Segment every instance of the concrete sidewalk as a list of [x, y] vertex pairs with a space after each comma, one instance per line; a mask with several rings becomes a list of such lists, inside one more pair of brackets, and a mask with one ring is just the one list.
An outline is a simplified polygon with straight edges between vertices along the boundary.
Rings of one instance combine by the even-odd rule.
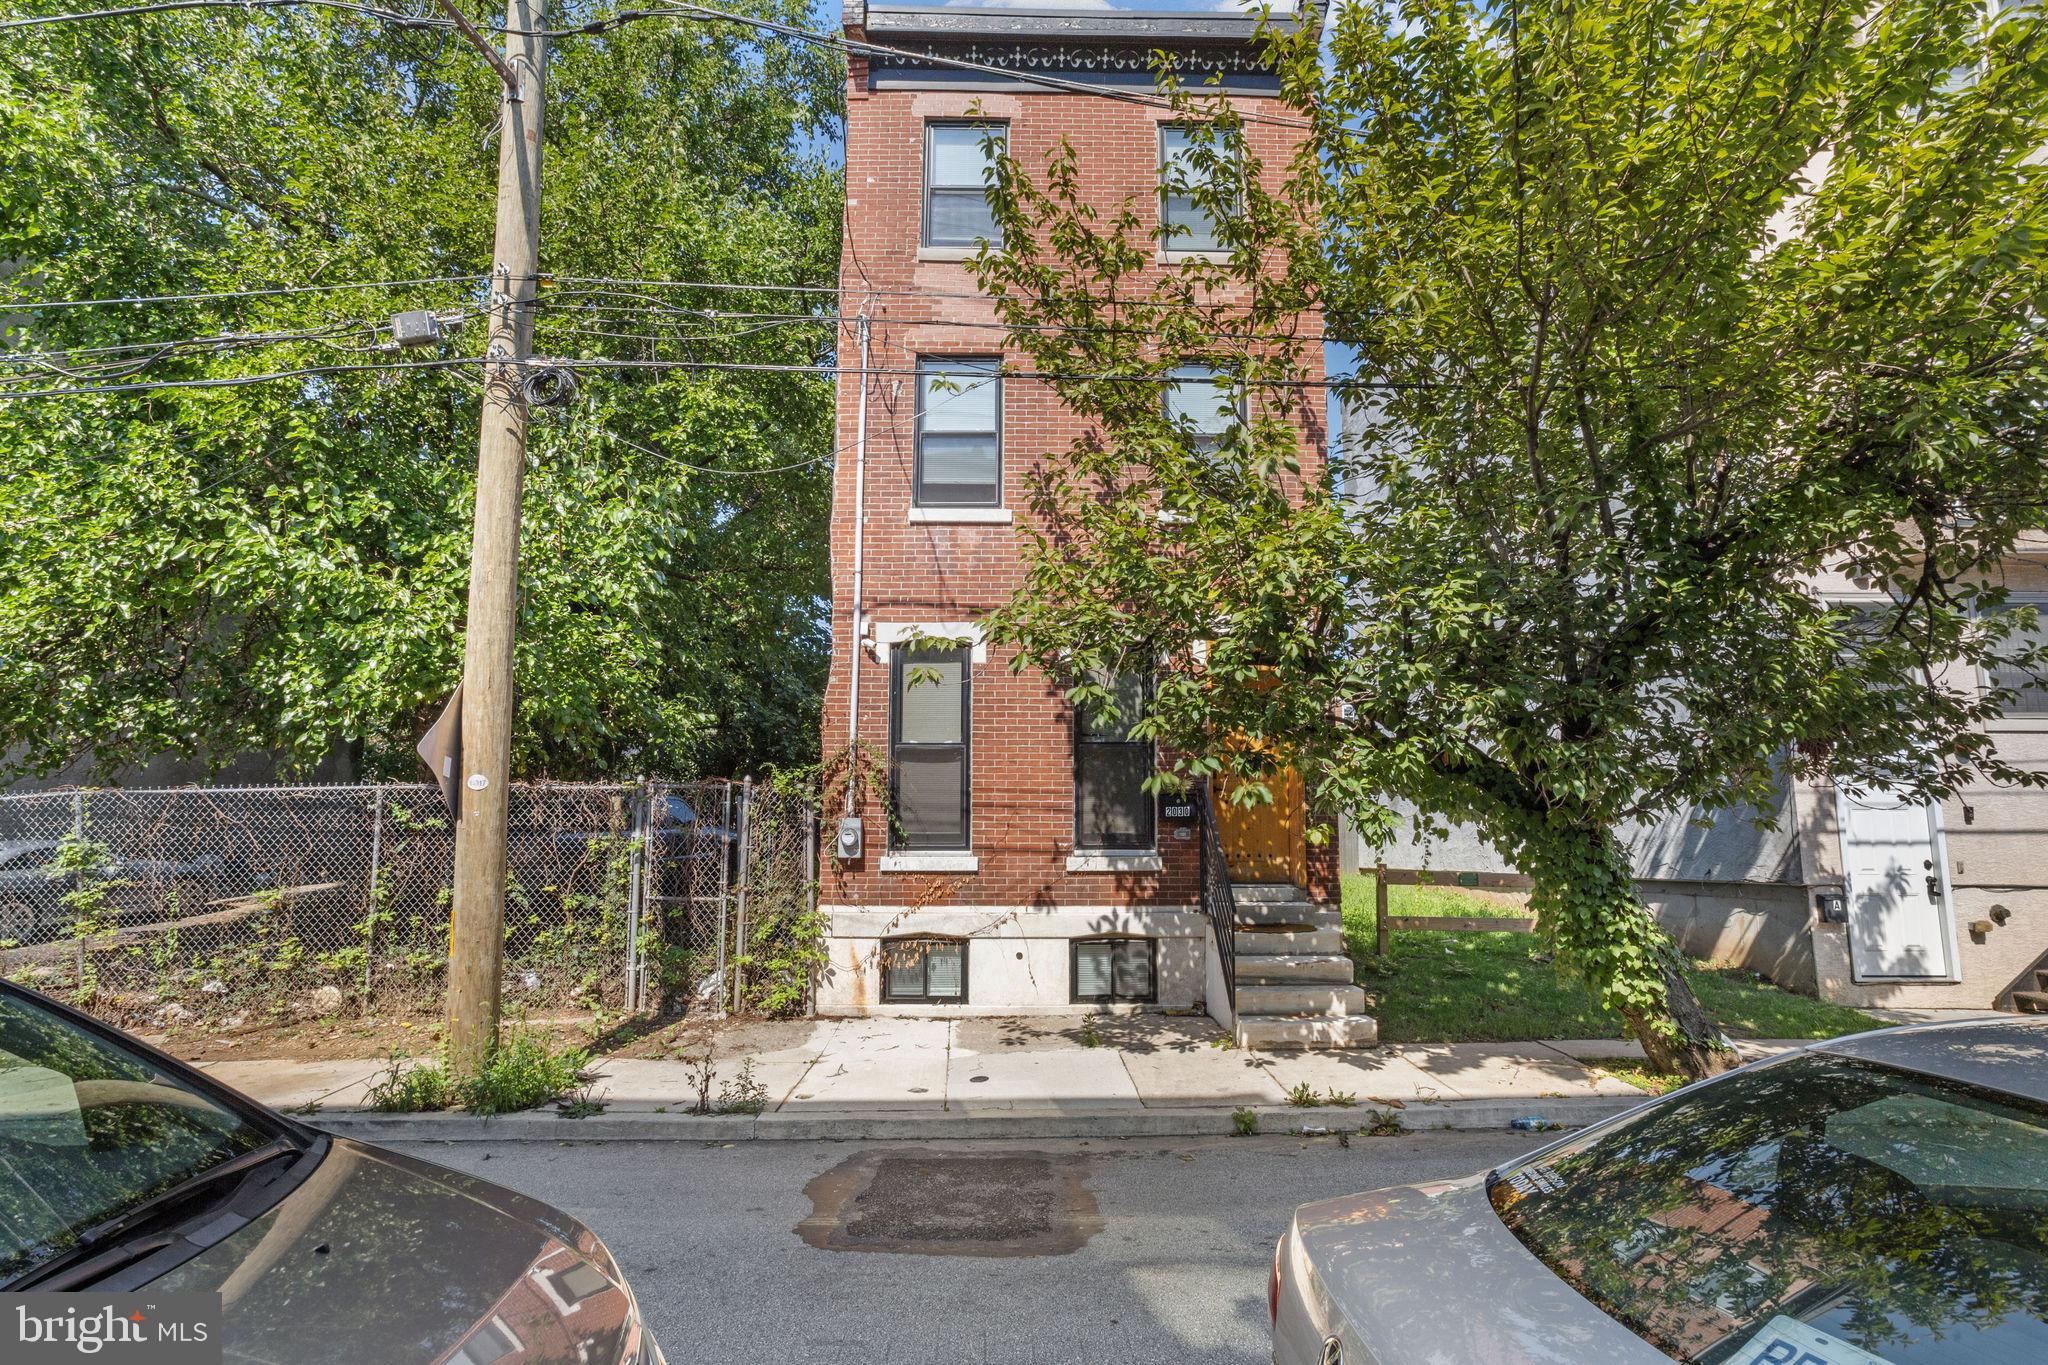
[[[1643, 1092], [1587, 1064], [1639, 1062], [1636, 1045], [1612, 1040], [1566, 1040], [1552, 1043], [1400, 1045], [1344, 1052], [1252, 1052], [1226, 1046], [1221, 1031], [1205, 1017], [1136, 1015], [1107, 1017], [807, 1020], [780, 1024], [734, 1023], [714, 1035], [712, 1100], [731, 1099], [743, 1063], [750, 1063], [762, 1113], [690, 1116], [697, 1099], [689, 1062], [681, 1059], [601, 1058], [589, 1070], [589, 1098], [604, 1107], [602, 1117], [580, 1120], [575, 1136], [791, 1137], [1165, 1135], [1230, 1131], [1232, 1111], [1245, 1107], [1273, 1119], [1264, 1128], [1357, 1127], [1392, 1109], [1407, 1127], [1498, 1127], [1520, 1116], [1572, 1124], [1603, 1117], [1643, 1098]], [[374, 1115], [364, 1109], [367, 1092], [383, 1061], [229, 1061], [202, 1063], [210, 1074], [275, 1108], [315, 1108], [322, 1126], [377, 1136], [512, 1136], [535, 1116], [481, 1120], [455, 1115]], [[551, 1111], [539, 1116], [549, 1139], [570, 1136]], [[1744, 1043], [1749, 1055], [1763, 1055], [1797, 1043]], [[1312, 1107], [1289, 1102], [1301, 1086], [1322, 1103]]]

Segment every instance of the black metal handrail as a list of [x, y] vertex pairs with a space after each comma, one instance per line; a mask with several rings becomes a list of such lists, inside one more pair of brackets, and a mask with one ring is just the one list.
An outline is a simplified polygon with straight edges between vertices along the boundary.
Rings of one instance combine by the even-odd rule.
[[1209, 920], [1217, 947], [1219, 962], [1233, 1019], [1236, 1012], [1235, 935], [1236, 906], [1234, 895], [1212, 807], [1208, 785], [1206, 781], [1193, 793], [1198, 818], [1200, 843], [1200, 886], [1201, 908]]

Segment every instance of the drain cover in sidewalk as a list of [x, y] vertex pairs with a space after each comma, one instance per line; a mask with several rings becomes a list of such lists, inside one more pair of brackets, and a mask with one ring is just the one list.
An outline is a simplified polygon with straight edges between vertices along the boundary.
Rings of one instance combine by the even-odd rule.
[[1033, 1256], [1066, 1254], [1085, 1244], [1103, 1226], [1093, 1195], [1086, 1187], [1083, 1160], [1032, 1153], [930, 1156], [895, 1152], [867, 1152], [855, 1156], [813, 1179], [805, 1188], [814, 1210], [795, 1230], [810, 1244], [823, 1249], [962, 1256]]

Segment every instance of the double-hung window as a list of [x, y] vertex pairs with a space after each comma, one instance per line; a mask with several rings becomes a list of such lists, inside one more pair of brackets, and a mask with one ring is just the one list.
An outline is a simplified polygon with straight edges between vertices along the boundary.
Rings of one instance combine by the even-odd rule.
[[988, 171], [994, 157], [1006, 148], [1007, 128], [1000, 124], [961, 122], [938, 122], [926, 126], [924, 207], [922, 241], [928, 247], [973, 247], [983, 238], [998, 246], [1003, 238], [987, 199]]
[[1103, 850], [1149, 850], [1155, 847], [1156, 800], [1143, 786], [1156, 767], [1152, 742], [1132, 737], [1132, 730], [1149, 705], [1152, 681], [1146, 675], [1124, 674], [1103, 681], [1117, 708], [1113, 717], [1103, 705], [1082, 705], [1076, 715], [1075, 804], [1075, 848]]
[[1000, 361], [994, 358], [925, 358], [918, 362], [914, 504], [923, 507], [999, 507], [1002, 502]]
[[[1187, 126], [1167, 124], [1160, 127], [1160, 215], [1164, 231], [1163, 248], [1170, 251], [1225, 251], [1214, 208], [1220, 198], [1225, 205], [1235, 201], [1227, 186], [1218, 187], [1219, 193], [1200, 196], [1211, 169], [1199, 165], [1193, 136]], [[1229, 158], [1231, 149], [1220, 140], [1228, 135], [1217, 133], [1204, 149], [1219, 158]]]
[[966, 974], [968, 945], [964, 939], [913, 937], [884, 940], [881, 945], [882, 973], [882, 998], [885, 1003], [965, 1003], [967, 996]]
[[1224, 372], [1209, 366], [1183, 365], [1172, 369], [1169, 383], [1164, 386], [1165, 417], [1188, 433], [1195, 453], [1210, 456], [1221, 447], [1226, 436], [1244, 421], [1243, 400], [1236, 386]]
[[1144, 938], [1073, 939], [1071, 950], [1071, 998], [1073, 1002], [1120, 1002], [1147, 1003], [1156, 1001], [1156, 940]]
[[894, 847], [905, 850], [963, 850], [969, 847], [970, 650], [908, 645], [892, 651], [892, 768], [895, 810]]
[[[1991, 687], [2012, 689], [2018, 694], [2004, 705], [2005, 716], [2048, 717], [2048, 676], [2012, 661], [1986, 668], [1987, 682]], [[2006, 635], [1999, 652], [2009, 654], [2036, 648], [2048, 642], [2048, 601], [2025, 601], [2013, 604], [2034, 607], [2038, 613], [2034, 624]]]

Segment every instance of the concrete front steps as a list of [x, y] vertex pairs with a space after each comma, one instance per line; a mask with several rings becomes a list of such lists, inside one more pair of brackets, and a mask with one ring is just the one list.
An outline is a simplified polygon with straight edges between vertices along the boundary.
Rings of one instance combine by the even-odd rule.
[[[2031, 972], [2034, 989], [2024, 989], [2014, 990], [2011, 996], [2013, 1008], [2021, 1013], [2048, 1014], [2048, 968], [2037, 967]], [[1237, 951], [1241, 954], [1246, 950], [1240, 945]], [[1243, 936], [1238, 936], [1241, 945]]]
[[1364, 992], [1354, 984], [1353, 964], [1345, 948], [1340, 911], [1314, 901], [1292, 884], [1249, 884], [1235, 887], [1236, 913], [1233, 942], [1236, 961], [1236, 1042], [1244, 1048], [1338, 1048], [1371, 1046], [1377, 1042], [1377, 1022], [1364, 1013]]

